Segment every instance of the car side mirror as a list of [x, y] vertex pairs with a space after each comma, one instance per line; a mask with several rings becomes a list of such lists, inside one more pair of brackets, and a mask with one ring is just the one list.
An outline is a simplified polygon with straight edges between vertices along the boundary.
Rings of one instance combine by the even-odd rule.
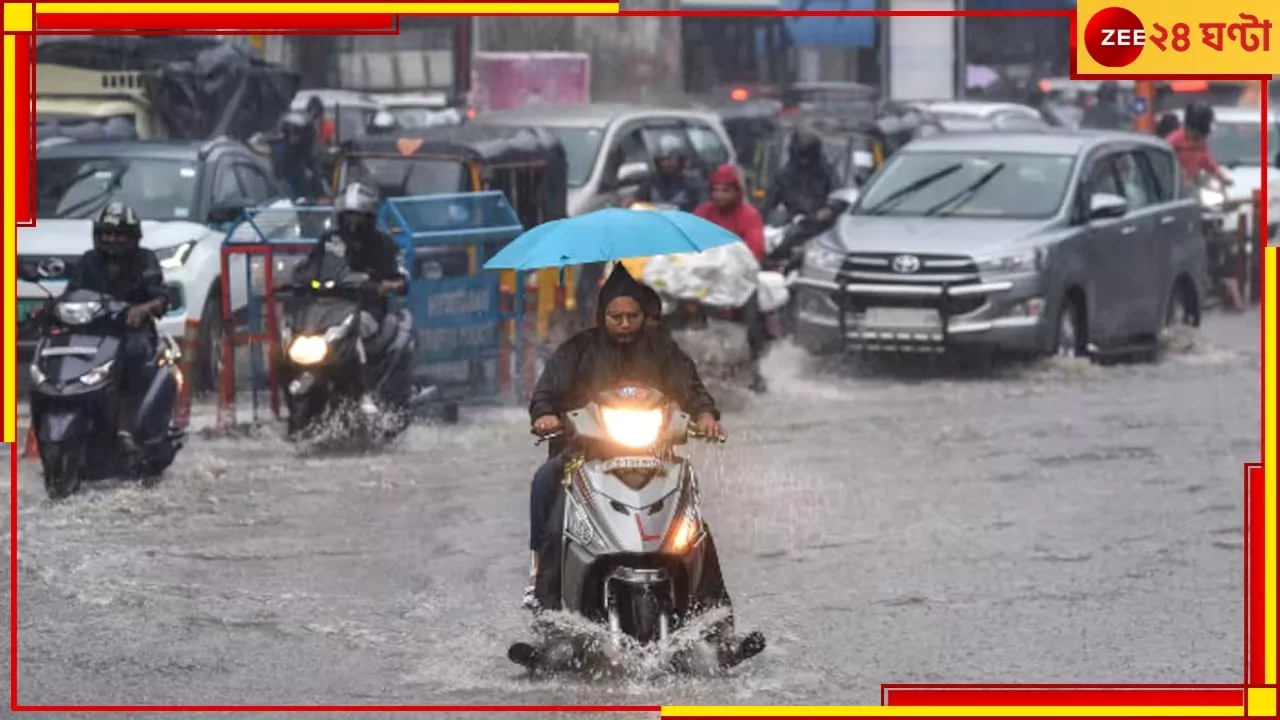
[[19, 263], [16, 274], [18, 278], [24, 281], [32, 283], [39, 283], [42, 279], [36, 267], [26, 263]]
[[1120, 196], [1108, 193], [1096, 193], [1090, 198], [1089, 220], [1120, 218], [1127, 214], [1129, 207], [1128, 201]]
[[209, 222], [213, 224], [220, 224], [233, 223], [240, 219], [245, 210], [253, 204], [246, 199], [240, 198], [219, 203], [210, 210], [208, 216]]
[[639, 185], [649, 178], [650, 172], [648, 165], [642, 162], [623, 163], [619, 168], [616, 177], [616, 187], [622, 187]]

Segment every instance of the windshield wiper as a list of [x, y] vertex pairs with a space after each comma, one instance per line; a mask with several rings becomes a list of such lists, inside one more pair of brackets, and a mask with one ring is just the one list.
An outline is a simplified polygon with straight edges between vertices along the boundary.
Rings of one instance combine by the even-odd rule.
[[[942, 202], [935, 205], [924, 212], [923, 216], [944, 215], [949, 214], [971, 200], [981, 188], [989, 182], [1005, 168], [1005, 163], [1001, 162], [996, 164], [967, 186]], [[944, 213], [940, 211], [951, 206], [948, 212]]]
[[865, 214], [872, 215], [878, 215], [883, 214], [894, 207], [905, 198], [943, 178], [958, 172], [964, 166], [960, 163], [955, 163], [917, 180], [895, 191], [874, 206], [864, 209]]

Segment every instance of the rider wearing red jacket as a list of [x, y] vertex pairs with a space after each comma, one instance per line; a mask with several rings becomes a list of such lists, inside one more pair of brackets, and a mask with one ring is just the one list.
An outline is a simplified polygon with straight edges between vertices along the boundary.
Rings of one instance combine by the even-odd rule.
[[759, 262], [765, 259], [764, 225], [760, 213], [745, 201], [745, 193], [741, 178], [734, 165], [726, 164], [718, 168], [710, 177], [710, 200], [701, 203], [693, 213], [732, 232], [742, 239]]

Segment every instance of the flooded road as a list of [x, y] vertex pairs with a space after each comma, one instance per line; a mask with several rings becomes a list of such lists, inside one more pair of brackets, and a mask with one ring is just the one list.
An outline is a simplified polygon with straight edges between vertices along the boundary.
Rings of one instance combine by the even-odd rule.
[[1102, 368], [1080, 361], [1049, 361], [970, 378], [892, 378], [825, 366], [783, 346], [768, 361], [769, 396], [724, 398], [729, 444], [692, 449], [742, 627], [763, 630], [771, 643], [765, 653], [722, 679], [528, 681], [504, 658], [507, 645], [526, 636], [527, 615], [517, 608], [525, 578], [528, 480], [543, 451], [532, 446], [522, 410], [470, 414], [457, 428], [417, 427], [387, 453], [370, 457], [301, 456], [268, 430], [252, 438], [194, 439], [157, 489], [100, 489], [55, 505], [45, 501], [38, 468], [24, 461], [20, 471], [20, 699], [22, 703], [285, 704], [499, 703], [504, 704], [876, 704], [885, 682], [1238, 682], [1242, 674], [1242, 464], [1260, 458], [1258, 316], [1210, 316], [1198, 336], [1176, 345], [1160, 364]]

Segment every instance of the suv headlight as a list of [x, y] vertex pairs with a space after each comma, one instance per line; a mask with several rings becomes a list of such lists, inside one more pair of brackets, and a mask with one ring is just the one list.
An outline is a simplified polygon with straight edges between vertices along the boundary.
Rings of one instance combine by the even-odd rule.
[[1040, 269], [1041, 263], [1041, 252], [1038, 248], [1023, 252], [979, 261], [977, 265], [980, 272], [987, 273], [1012, 273], [1025, 272]]
[[161, 267], [167, 269], [174, 269], [182, 267], [185, 263], [195, 245], [195, 241], [187, 241], [175, 246], [160, 249], [155, 251]]
[[818, 242], [813, 242], [805, 249], [803, 263], [804, 267], [828, 271], [839, 271], [843, 264], [846, 254], [823, 246]]
[[101, 303], [94, 301], [86, 302], [65, 302], [56, 304], [55, 313], [59, 321], [67, 325], [85, 325], [91, 322], [101, 310]]

